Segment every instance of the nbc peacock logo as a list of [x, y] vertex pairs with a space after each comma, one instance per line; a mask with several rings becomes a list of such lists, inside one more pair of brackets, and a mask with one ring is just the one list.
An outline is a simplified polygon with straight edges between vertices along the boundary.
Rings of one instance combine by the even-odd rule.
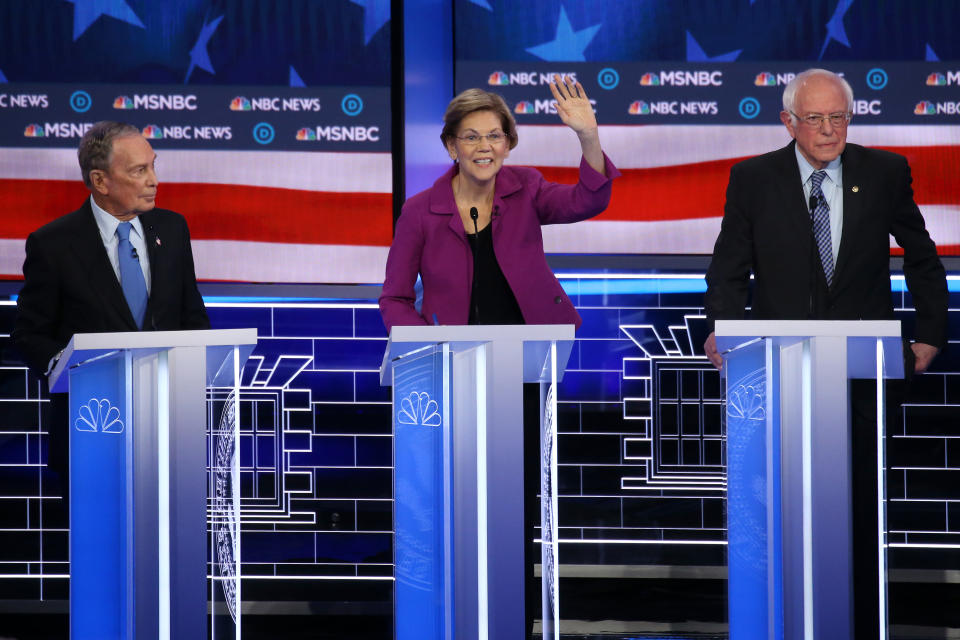
[[397, 423], [421, 426], [440, 426], [442, 422], [438, 403], [425, 392], [412, 391], [408, 397], [403, 398], [400, 404], [400, 410], [397, 415]]
[[640, 82], [641, 86], [660, 86], [661, 82], [660, 77], [656, 73], [646, 72], [641, 78]]
[[249, 99], [245, 97], [241, 96], [237, 96], [231, 101], [230, 106], [230, 111], [251, 111], [252, 107]]
[[122, 95], [116, 97], [113, 103], [113, 108], [116, 109], [126, 110], [134, 108], [134, 104], [132, 100], [127, 96]]
[[315, 130], [311, 128], [304, 127], [298, 130], [296, 136], [296, 140], [301, 141], [315, 141], [317, 138]]
[[142, 131], [143, 138], [151, 139], [163, 139], [163, 134], [162, 129], [156, 125], [150, 124], [145, 127]]
[[121, 419], [119, 410], [106, 398], [102, 399], [91, 398], [87, 403], [79, 406], [78, 415], [75, 421], [75, 427], [76, 431], [111, 433], [118, 434], [124, 432], [124, 424]]
[[773, 73], [767, 72], [762, 72], [757, 74], [754, 81], [754, 86], [776, 86], [777, 82], [776, 78]]
[[535, 107], [533, 103], [529, 101], [521, 101], [516, 104], [514, 111], [517, 114], [531, 114], [535, 113]]
[[921, 101], [915, 106], [914, 113], [916, 115], [935, 115], [937, 111], [936, 106], [934, 103], [927, 101]]
[[44, 137], [45, 133], [41, 125], [37, 124], [31, 124], [24, 128], [24, 136], [30, 138], [40, 137]]
[[941, 73], [937, 72], [933, 72], [927, 76], [926, 81], [926, 86], [945, 86], [947, 83], [947, 79], [945, 75]]
[[635, 101], [631, 103], [628, 112], [632, 115], [646, 115], [650, 113], [650, 109], [649, 104], [644, 101]]
[[509, 76], [505, 73], [501, 71], [496, 71], [489, 75], [488, 81], [488, 85], [495, 86], [501, 86], [510, 84], [509, 80]]

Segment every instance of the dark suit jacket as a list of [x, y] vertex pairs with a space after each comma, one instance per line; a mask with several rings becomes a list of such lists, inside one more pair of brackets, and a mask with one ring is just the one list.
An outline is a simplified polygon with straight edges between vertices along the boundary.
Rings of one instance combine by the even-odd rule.
[[[44, 373], [51, 358], [61, 350], [75, 333], [134, 331], [138, 330], [105, 250], [88, 198], [78, 210], [54, 220], [31, 234], [26, 240], [26, 257], [23, 268], [25, 281], [17, 302], [18, 310], [12, 337], [31, 368], [40, 374]], [[197, 288], [188, 228], [181, 214], [159, 209], [140, 214], [149, 255], [151, 279], [151, 290], [144, 318], [144, 330], [207, 329], [210, 325], [202, 299]]]
[[712, 328], [713, 319], [743, 319], [747, 302], [750, 271], [754, 276], [751, 316], [755, 319], [894, 319], [889, 268], [889, 235], [904, 249], [904, 274], [916, 308], [915, 340], [942, 348], [946, 344], [948, 296], [944, 269], [913, 197], [911, 172], [905, 157], [848, 143], [842, 156], [843, 204], [842, 234], [832, 287], [828, 288], [812, 234], [811, 217], [805, 201], [793, 141], [785, 148], [741, 162], [732, 167], [721, 229], [707, 275], [706, 312]]

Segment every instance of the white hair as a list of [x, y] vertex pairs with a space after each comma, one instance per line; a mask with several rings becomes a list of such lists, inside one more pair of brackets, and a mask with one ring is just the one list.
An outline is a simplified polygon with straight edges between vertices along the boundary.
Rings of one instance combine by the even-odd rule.
[[782, 100], [783, 106], [783, 110], [789, 113], [792, 122], [796, 123], [796, 118], [793, 114], [795, 109], [796, 95], [800, 87], [809, 79], [816, 76], [823, 76], [833, 80], [839, 83], [843, 90], [846, 98], [848, 111], [852, 111], [854, 99], [853, 91], [849, 83], [841, 76], [826, 69], [812, 68], [804, 71], [796, 75], [787, 85], [784, 91]]

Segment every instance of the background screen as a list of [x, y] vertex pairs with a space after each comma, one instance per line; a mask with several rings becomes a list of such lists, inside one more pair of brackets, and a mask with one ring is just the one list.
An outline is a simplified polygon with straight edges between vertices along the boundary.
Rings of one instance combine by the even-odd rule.
[[741, 159], [781, 148], [791, 139], [779, 119], [783, 88], [798, 71], [820, 66], [843, 74], [855, 91], [854, 115], [847, 138], [850, 142], [892, 150], [908, 157], [913, 171], [915, 196], [942, 254], [960, 254], [960, 179], [956, 170], [960, 156], [960, 44], [954, 32], [960, 21], [960, 3], [945, 1], [684, 0], [609, 0], [589, 3], [555, 0], [527, 3], [492, 0], [459, 0], [456, 5], [456, 90], [479, 86], [503, 94], [518, 121], [520, 142], [509, 162], [539, 167], [549, 180], [574, 181], [581, 153], [573, 133], [559, 123], [546, 80], [555, 73], [576, 74], [596, 106], [604, 148], [624, 175], [615, 187], [610, 209], [591, 222], [543, 228], [547, 251], [585, 253], [711, 253], [718, 232], [730, 166]]
[[185, 214], [191, 229], [199, 279], [265, 282], [380, 282], [391, 236], [390, 0], [285, 0], [281, 2], [192, 0], [88, 0], [29, 2], [0, 0], [0, 198], [5, 210], [0, 223], [0, 276], [20, 277], [25, 235], [47, 222], [79, 207], [87, 195], [75, 157], [80, 136], [93, 123], [104, 119], [127, 121], [141, 129], [158, 154], [158, 206]]

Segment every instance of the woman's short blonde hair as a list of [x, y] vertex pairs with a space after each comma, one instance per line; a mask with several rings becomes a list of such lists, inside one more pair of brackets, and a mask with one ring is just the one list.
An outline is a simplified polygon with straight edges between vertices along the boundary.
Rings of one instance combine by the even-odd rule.
[[457, 137], [458, 130], [463, 119], [473, 113], [481, 111], [490, 111], [500, 118], [502, 129], [507, 138], [510, 149], [516, 148], [518, 141], [515, 118], [500, 95], [477, 88], [472, 88], [464, 91], [451, 100], [444, 115], [444, 126], [441, 133], [441, 140], [445, 148], [449, 142]]

